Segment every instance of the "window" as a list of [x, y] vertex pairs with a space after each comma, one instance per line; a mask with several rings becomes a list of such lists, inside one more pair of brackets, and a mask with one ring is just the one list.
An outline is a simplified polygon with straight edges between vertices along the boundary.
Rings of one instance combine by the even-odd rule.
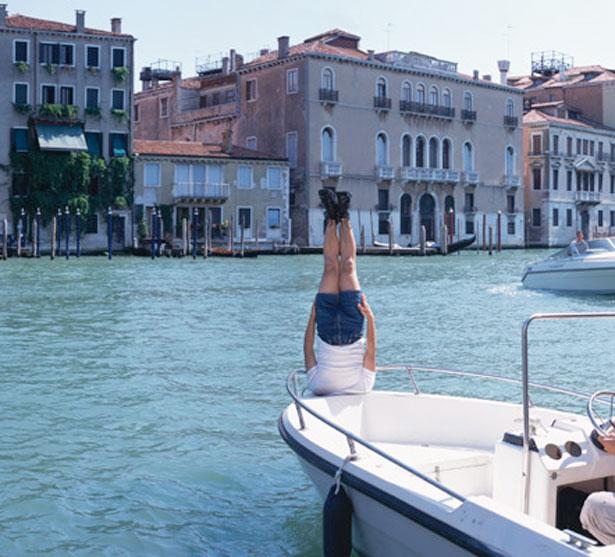
[[599, 227], [603, 227], [604, 225], [604, 214], [603, 210], [598, 210], [598, 225]]
[[515, 157], [514, 148], [510, 145], [506, 147], [505, 154], [505, 172], [506, 176], [511, 176], [515, 175]]
[[206, 108], [208, 105], [208, 101], [207, 103], [208, 98], [207, 95], [201, 95], [199, 99], [199, 108]]
[[411, 85], [409, 82], [405, 81], [402, 85], [401, 94], [401, 100], [408, 102], [412, 101], [412, 92]]
[[74, 88], [71, 86], [60, 86], [60, 104], [65, 105], [74, 105]]
[[253, 101], [255, 101], [257, 97], [257, 83], [256, 79], [251, 79], [246, 82], [246, 99], [248, 102]]
[[464, 198], [465, 206], [467, 211], [471, 211], [472, 213], [475, 209], [474, 208], [474, 193], [472, 192], [466, 192]]
[[406, 235], [410, 235], [412, 232], [411, 205], [411, 196], [405, 192], [401, 197], [400, 204], [400, 234]]
[[109, 133], [109, 149], [111, 157], [123, 157], [127, 156], [128, 149], [127, 142], [127, 134]]
[[600, 159], [602, 159], [604, 155], [604, 145], [602, 141], [598, 142], [598, 155]]
[[191, 172], [189, 164], [175, 164], [175, 182], [178, 184], [189, 184], [191, 181]]
[[611, 194], [615, 193], [615, 174], [611, 174], [610, 177], [610, 192]]
[[216, 106], [220, 104], [220, 93], [218, 92], [213, 92], [211, 96], [211, 102], [212, 106]]
[[281, 208], [267, 208], [267, 225], [269, 229], [280, 229], [281, 225]]
[[12, 146], [12, 152], [28, 152], [29, 148], [29, 144], [28, 129], [20, 128], [14, 128], [11, 130]]
[[237, 168], [237, 187], [244, 189], [249, 189], [253, 187], [253, 171], [251, 166], [242, 165]]
[[267, 172], [267, 187], [270, 189], [281, 189], [283, 186], [283, 173], [282, 168], [276, 167], [268, 167]]
[[329, 68], [324, 68], [322, 72], [321, 79], [321, 87], [325, 90], [330, 91], [335, 89], [334, 76], [333, 70]]
[[533, 209], [532, 210], [532, 226], [540, 226], [541, 224], [541, 212], [540, 208], [535, 208]]
[[58, 65], [60, 62], [60, 45], [58, 44], [41, 42], [39, 46], [39, 60], [41, 64], [53, 64]]
[[140, 121], [140, 117], [139, 104], [134, 104], [134, 118], [135, 122], [139, 122]]
[[576, 153], [577, 155], [581, 154], [582, 150], [582, 143], [581, 139], [577, 139], [576, 142]]
[[568, 227], [572, 227], [573, 222], [573, 213], [572, 209], [567, 209], [566, 212], [566, 226]]
[[163, 118], [167, 118], [168, 116], [168, 99], [169, 98], [165, 97], [164, 98], [160, 98], [160, 117]]
[[85, 234], [98, 234], [98, 213], [92, 213], [87, 215], [86, 219]]
[[74, 66], [74, 45], [70, 44], [59, 44], [60, 60], [60, 65], [69, 66]]
[[467, 218], [465, 222], [465, 233], [469, 235], [471, 234], [473, 235], [475, 230], [474, 221], [473, 219], [469, 218]]
[[463, 170], [467, 172], [469, 171], [473, 171], [474, 167], [473, 150], [472, 143], [466, 142], [463, 147]]
[[438, 157], [439, 143], [436, 138], [432, 137], [429, 141], [429, 168], [438, 168]]
[[515, 213], [515, 196], [514, 194], [511, 194], [507, 195], [507, 212], [513, 214], [511, 213]]
[[442, 169], [450, 169], [452, 165], [451, 164], [451, 143], [449, 139], [444, 139], [442, 143]]
[[442, 97], [443, 101], [443, 106], [447, 108], [452, 108], [452, 100], [451, 93], [449, 89], [444, 89]]
[[509, 220], [507, 224], [507, 234], [510, 235], [515, 235], [516, 231], [515, 226], [515, 221], [513, 220]]
[[388, 166], [388, 145], [387, 136], [383, 132], [377, 133], [376, 142], [376, 161], [377, 165], [382, 166]]
[[540, 168], [533, 168], [532, 171], [533, 185], [533, 189], [536, 190], [540, 190], [541, 188], [541, 179], [542, 175], [541, 170]]
[[615, 227], [615, 211], [611, 210], [610, 213], [610, 227]]
[[558, 227], [559, 225], [559, 211], [557, 208], [553, 208], [552, 215], [552, 224], [554, 227]]
[[553, 154], [558, 155], [559, 153], [559, 137], [558, 135], [554, 135], [552, 138], [553, 146], [552, 151], [553, 149]]
[[571, 157], [572, 155], [573, 157], [573, 141], [571, 137], [567, 137], [567, 156]]
[[378, 215], [378, 235], [385, 235], [389, 233], [389, 219], [390, 215], [389, 210], [389, 189], [378, 189], [378, 210], [380, 211]]
[[582, 142], [583, 148], [583, 153], [584, 155], [588, 155], [589, 153], [589, 140], [585, 139], [584, 138]]
[[610, 148], [611, 162], [615, 162], [615, 143], [611, 143], [610, 146]]
[[595, 150], [595, 143], [594, 141], [590, 141], [589, 144], [590, 149], [589, 150], [589, 154], [590, 156], [594, 156]]
[[604, 174], [600, 173], [598, 175], [598, 191], [601, 192], [603, 191], [603, 175]]
[[379, 77], [376, 83], [376, 96], [379, 98], [383, 98], [387, 97], [387, 83], [385, 78], [383, 77]]
[[552, 189], [554, 190], [558, 190], [559, 170], [557, 169], [553, 169]]
[[237, 212], [238, 220], [238, 224], [240, 228], [245, 230], [247, 229], [251, 229], [251, 225], [252, 207], [238, 207]]
[[55, 86], [51, 85], [43, 85], [41, 89], [42, 93], [41, 94], [41, 100], [42, 104], [55, 104], [56, 100], [56, 90]]
[[16, 63], [18, 62], [29, 63], [29, 41], [15, 40], [13, 43], [13, 62]]
[[298, 153], [298, 133], [294, 131], [292, 132], [287, 132], [286, 137], [286, 156], [289, 161], [289, 165], [292, 169], [297, 167]]
[[411, 155], [412, 143], [410, 135], [404, 134], [402, 137], [402, 150], [401, 163], [402, 167], [411, 167]]
[[425, 104], [425, 88], [423, 84], [418, 84], [416, 88], [416, 102], [420, 104]]
[[144, 163], [144, 186], [149, 187], [157, 187], [161, 185], [161, 169], [159, 163]]
[[541, 154], [542, 152], [542, 135], [540, 134], [534, 134], [531, 136], [532, 146], [532, 154]]
[[246, 138], [246, 148], [253, 150], [257, 150], [257, 138], [254, 136], [250, 136]]
[[102, 157], [103, 150], [102, 145], [103, 138], [102, 133], [94, 132], [85, 132], [85, 137], [88, 149], [89, 154], [94, 157]]
[[[223, 166], [219, 164], [207, 164], [207, 183], [216, 185], [224, 183], [223, 174]], [[205, 168], [201, 165], [193, 165], [193, 181], [199, 183], [205, 183]]]
[[298, 82], [298, 68], [294, 68], [287, 71], [286, 76], [286, 90], [287, 94], [292, 94], [297, 93], [299, 89]]
[[228, 89], [225, 93], [225, 102], [227, 103], [231, 103], [235, 102], [235, 90], [233, 89], [229, 90]]
[[335, 162], [335, 146], [334, 133], [333, 128], [327, 127], [323, 129], [321, 138], [322, 160], [325, 162]]
[[86, 108], [99, 108], [99, 88], [87, 87], [86, 90]]
[[416, 138], [415, 153], [415, 166], [421, 168], [425, 166], [425, 138], [421, 136]]
[[505, 112], [506, 116], [510, 117], [514, 117], [515, 115], [515, 110], [513, 100], [509, 97], [506, 102], [506, 107]]
[[472, 94], [468, 91], [467, 90], [464, 94], [463, 101], [463, 106], [465, 110], [469, 111], [473, 111], [473, 98]]
[[17, 105], [25, 105], [29, 104], [29, 87], [27, 83], [15, 83], [14, 85], [13, 102]]
[[100, 68], [100, 48], [97, 46], [91, 46], [89, 44], [86, 48], [86, 68]]
[[119, 68], [127, 66], [125, 58], [126, 58], [126, 53], [124, 48], [114, 47], [112, 50], [112, 68]]
[[567, 173], [567, 191], [572, 191], [572, 171], [568, 170]]
[[439, 95], [438, 90], [435, 86], [431, 86], [429, 92], [429, 103], [433, 106], [437, 106], [439, 103]]
[[124, 102], [124, 90], [114, 89], [112, 91], [112, 109], [117, 110], [124, 110], [125, 107]]

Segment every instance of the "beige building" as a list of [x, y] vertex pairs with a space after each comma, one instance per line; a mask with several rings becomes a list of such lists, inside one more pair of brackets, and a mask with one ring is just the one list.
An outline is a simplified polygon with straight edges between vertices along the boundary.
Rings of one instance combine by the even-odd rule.
[[290, 233], [288, 172], [288, 164], [285, 159], [277, 158], [252, 150], [230, 145], [158, 140], [135, 140], [133, 144], [135, 159], [135, 210], [137, 223], [142, 223], [140, 236], [149, 236], [150, 232], [144, 232], [150, 223], [153, 209], [161, 211], [164, 222], [163, 235], [178, 239], [182, 237], [182, 218], [193, 224], [195, 209], [198, 216], [197, 230], [199, 241], [204, 239], [205, 210], [214, 243], [226, 243], [232, 230], [234, 239], [239, 241], [242, 227], [245, 242], [254, 243], [257, 237], [262, 244], [288, 244]]

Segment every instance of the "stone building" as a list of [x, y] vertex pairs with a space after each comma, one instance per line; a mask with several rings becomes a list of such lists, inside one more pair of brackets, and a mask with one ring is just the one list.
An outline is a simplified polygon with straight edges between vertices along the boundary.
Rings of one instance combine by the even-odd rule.
[[[153, 209], [164, 211], [165, 229], [163, 236], [169, 235], [174, 239], [182, 238], [182, 218], [194, 223], [195, 209], [198, 216], [197, 228], [199, 241], [204, 238], [205, 210], [214, 242], [225, 242], [231, 232], [236, 241], [240, 239], [242, 227], [245, 241], [251, 245], [257, 238], [262, 244], [287, 244], [290, 236], [288, 170], [288, 161], [256, 151], [231, 145], [227, 143], [217, 144], [161, 140], [135, 140], [133, 144], [135, 160], [135, 211], [138, 223], [150, 224]], [[141, 236], [148, 234], [142, 229]]]
[[[0, 105], [0, 217], [12, 220], [11, 199], [28, 197], [30, 176], [10, 171], [11, 152], [26, 153], [33, 149], [48, 153], [86, 152], [106, 160], [129, 155], [131, 142], [131, 111], [133, 91], [133, 53], [134, 37], [122, 32], [121, 18], [113, 18], [109, 30], [86, 28], [84, 11], [76, 11], [75, 22], [70, 24], [34, 18], [17, 14], [9, 16], [6, 4], [0, 4], [0, 87], [3, 101]], [[98, 214], [92, 214], [85, 229], [89, 234], [84, 240], [84, 248], [105, 245], [104, 219]], [[120, 245], [131, 238], [126, 224], [127, 214], [118, 215], [127, 238], [119, 238]]]
[[456, 63], [413, 52], [365, 52], [359, 48], [360, 37], [335, 29], [291, 46], [288, 37], [279, 37], [277, 51], [263, 51], [249, 61], [231, 51], [216, 68], [211, 68], [186, 81], [175, 75], [169, 83], [157, 86], [148, 79], [143, 92], [135, 95], [140, 120], [144, 114], [162, 114], [162, 98], [168, 97], [163, 124], [136, 126], [137, 137], [171, 137], [204, 142], [232, 128], [234, 143], [288, 157], [291, 169], [291, 208], [293, 239], [298, 244], [321, 245], [323, 240], [323, 217], [317, 194], [319, 188], [328, 187], [353, 192], [352, 220], [357, 232], [363, 227], [368, 241], [387, 241], [390, 223], [394, 240], [402, 244], [418, 243], [421, 225], [426, 227], [428, 240], [440, 240], [441, 226], [453, 208], [456, 236], [478, 233], [485, 214], [488, 226], [496, 226], [498, 210], [503, 213], [503, 245], [523, 246], [524, 220], [521, 188], [522, 92], [506, 85], [507, 62], [502, 61], [500, 84], [475, 72], [471, 77], [458, 72]]

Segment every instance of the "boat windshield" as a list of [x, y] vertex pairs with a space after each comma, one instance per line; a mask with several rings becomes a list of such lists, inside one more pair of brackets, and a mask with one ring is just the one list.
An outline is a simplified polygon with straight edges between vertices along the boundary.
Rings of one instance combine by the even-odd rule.
[[615, 245], [612, 239], [608, 238], [603, 238], [601, 239], [589, 240], [588, 245], [589, 249], [593, 251], [597, 250], [604, 251], [615, 251]]

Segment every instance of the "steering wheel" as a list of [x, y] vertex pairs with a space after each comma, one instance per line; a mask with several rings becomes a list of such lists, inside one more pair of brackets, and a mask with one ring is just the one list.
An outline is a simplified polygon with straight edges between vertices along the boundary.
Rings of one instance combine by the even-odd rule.
[[[614, 431], [609, 428], [615, 428], [615, 419], [613, 416], [613, 411], [615, 407], [615, 391], [604, 390], [593, 393], [587, 403], [587, 415], [598, 434], [605, 436], [613, 435]], [[610, 416], [608, 420], [604, 420], [594, 409], [594, 402], [601, 397], [610, 397]]]

